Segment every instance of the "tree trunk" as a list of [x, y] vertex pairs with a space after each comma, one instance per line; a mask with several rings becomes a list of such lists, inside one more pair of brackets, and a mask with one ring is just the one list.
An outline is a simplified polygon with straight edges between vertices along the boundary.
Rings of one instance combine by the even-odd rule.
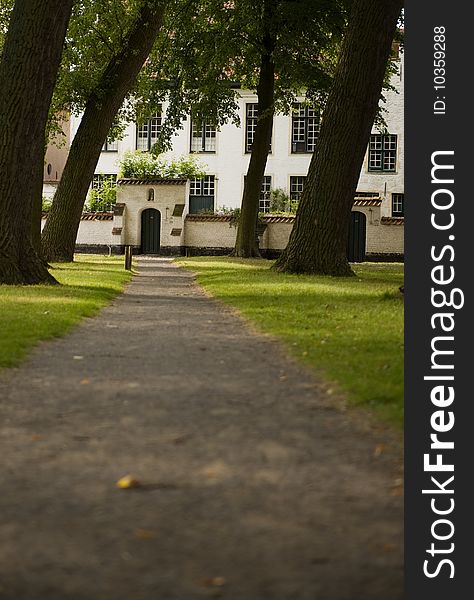
[[403, 4], [403, 0], [355, 0], [335, 76], [323, 117], [320, 135], [313, 155], [301, 200], [297, 210], [295, 222], [287, 247], [274, 265], [276, 270], [288, 272], [348, 276], [353, 274], [349, 265], [346, 251], [354, 196], [377, 107], [398, 18]]
[[265, 34], [263, 38], [263, 44], [264, 50], [262, 54], [257, 90], [258, 104], [258, 118], [253, 141], [250, 160], [245, 182], [235, 246], [232, 255], [246, 258], [260, 256], [257, 241], [256, 229], [260, 197], [267, 159], [270, 148], [273, 123], [274, 107], [275, 69], [272, 55], [275, 47], [275, 39], [271, 27], [277, 3], [271, 0], [264, 2], [264, 20]]
[[42, 245], [44, 258], [49, 261], [69, 262], [73, 260], [75, 244], [81, 216], [90, 183], [102, 149], [116, 114], [132, 86], [152, 47], [163, 21], [165, 2], [150, 2], [143, 0], [141, 10], [120, 51], [109, 63], [87, 103], [81, 122], [70, 149], [67, 161], [42, 233]]
[[64, 39], [73, 4], [73, 0], [16, 0], [0, 63], [0, 283], [19, 284], [56, 283], [34, 249], [32, 239], [32, 220], [33, 206], [41, 203], [41, 196], [46, 122], [61, 56]]

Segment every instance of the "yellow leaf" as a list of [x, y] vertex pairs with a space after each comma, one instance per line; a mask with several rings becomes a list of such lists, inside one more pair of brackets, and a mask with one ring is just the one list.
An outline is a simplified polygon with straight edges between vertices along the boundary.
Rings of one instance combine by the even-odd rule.
[[140, 487], [140, 484], [138, 480], [136, 480], [133, 476], [128, 474], [120, 479], [116, 482], [116, 486], [121, 489], [127, 489]]

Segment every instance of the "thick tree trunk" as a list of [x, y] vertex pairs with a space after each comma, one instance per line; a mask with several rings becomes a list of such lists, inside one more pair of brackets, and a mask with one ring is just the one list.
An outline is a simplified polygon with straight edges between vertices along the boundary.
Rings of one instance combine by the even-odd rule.
[[233, 255], [246, 258], [260, 256], [257, 241], [256, 229], [259, 205], [259, 201], [267, 159], [270, 148], [273, 123], [274, 105], [275, 68], [272, 55], [275, 47], [275, 41], [271, 26], [277, 3], [273, 0], [268, 0], [264, 6], [264, 24], [266, 31], [263, 40], [264, 51], [262, 54], [257, 91], [259, 115], [255, 131], [250, 160], [244, 187], [241, 209]]
[[385, 71], [399, 15], [404, 0], [354, 0], [348, 28], [343, 45], [333, 84], [324, 113], [319, 139], [311, 163], [288, 246], [273, 267], [284, 272], [323, 274], [342, 276], [352, 275], [346, 252], [353, 200], [381, 91]]
[[75, 243], [82, 213], [88, 190], [100, 153], [116, 114], [133, 84], [151, 49], [162, 24], [165, 6], [165, 2], [151, 2], [143, 0], [143, 5], [135, 23], [131, 29], [126, 41], [120, 51], [110, 62], [103, 74], [100, 81], [88, 101], [79, 127], [70, 149], [67, 161], [42, 234], [42, 245], [44, 258], [49, 261], [69, 262], [73, 260]]
[[34, 249], [32, 239], [32, 222], [33, 206], [41, 203], [41, 196], [46, 122], [61, 56], [64, 39], [73, 4], [73, 0], [16, 0], [0, 64], [0, 283], [21, 284], [56, 283]]

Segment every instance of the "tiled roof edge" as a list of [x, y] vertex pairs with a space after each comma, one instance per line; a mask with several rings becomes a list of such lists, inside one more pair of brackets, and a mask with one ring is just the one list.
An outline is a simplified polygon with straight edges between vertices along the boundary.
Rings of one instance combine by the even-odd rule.
[[382, 217], [381, 220], [381, 224], [386, 225], [404, 225], [404, 217]]
[[122, 178], [117, 180], [117, 185], [177, 185], [185, 185], [188, 179], [178, 178]]

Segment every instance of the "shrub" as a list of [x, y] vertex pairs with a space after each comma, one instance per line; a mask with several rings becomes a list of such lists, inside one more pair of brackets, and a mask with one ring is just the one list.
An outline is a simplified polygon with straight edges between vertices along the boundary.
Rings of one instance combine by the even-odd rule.
[[298, 202], [294, 200], [281, 188], [277, 188], [270, 191], [270, 204], [269, 209], [271, 213], [292, 213], [296, 212]]
[[120, 164], [120, 176], [126, 178], [171, 178], [202, 179], [206, 174], [203, 166], [195, 156], [182, 156], [175, 158], [168, 159], [149, 153], [138, 150], [126, 152]]
[[42, 198], [42, 212], [47, 212], [50, 210], [52, 203], [52, 199], [48, 197], [43, 195]]
[[86, 205], [86, 209], [91, 212], [103, 212], [112, 210], [116, 202], [116, 187], [115, 182], [105, 179], [101, 183], [100, 187], [91, 189], [88, 196], [88, 200]]

